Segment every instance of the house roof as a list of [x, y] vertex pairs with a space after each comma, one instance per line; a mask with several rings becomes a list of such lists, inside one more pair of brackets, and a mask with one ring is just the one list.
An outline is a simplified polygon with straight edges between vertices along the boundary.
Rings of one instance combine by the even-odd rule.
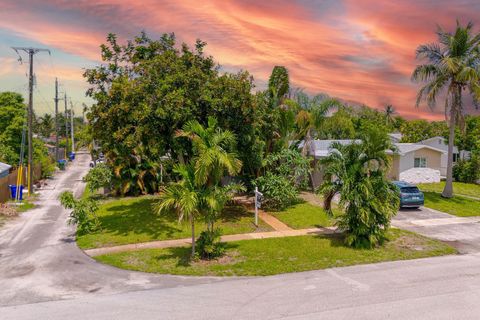
[[411, 152], [422, 149], [429, 149], [440, 153], [444, 153], [444, 151], [440, 149], [435, 148], [428, 145], [413, 143], [396, 143], [394, 145], [397, 147], [397, 151], [393, 152], [391, 150], [387, 150], [387, 154], [397, 154], [404, 155]]
[[389, 137], [393, 139], [391, 140], [397, 140], [399, 142], [402, 138], [403, 137], [402, 133], [390, 133], [387, 135], [391, 136]]
[[9, 171], [11, 167], [11, 166], [5, 163], [1, 162], [0, 163], [0, 177], [4, 177], [4, 176], [8, 175]]
[[[361, 142], [361, 140], [356, 140], [347, 139], [343, 140], [313, 140], [312, 146], [310, 152], [310, 154], [314, 154], [316, 158], [317, 157], [325, 157], [329, 155], [331, 150], [331, 145], [336, 142], [341, 144], [343, 145], [347, 145], [356, 142]], [[299, 148], [303, 148], [304, 144], [304, 140], [299, 144]]]

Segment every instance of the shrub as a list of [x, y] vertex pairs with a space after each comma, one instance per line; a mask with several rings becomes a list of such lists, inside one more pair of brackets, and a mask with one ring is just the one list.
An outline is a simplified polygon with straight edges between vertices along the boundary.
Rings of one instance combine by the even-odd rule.
[[223, 255], [225, 251], [225, 244], [220, 241], [221, 234], [221, 230], [217, 228], [212, 231], [202, 231], [197, 241], [198, 255], [203, 259], [213, 259], [219, 257]]
[[17, 216], [18, 214], [17, 210], [6, 204], [1, 204], [0, 202], [0, 216], [4, 216], [9, 217]]
[[270, 154], [266, 158], [264, 162], [264, 167], [267, 171], [283, 177], [287, 179], [297, 187], [304, 188], [308, 185], [308, 175], [310, 171], [310, 159], [305, 157], [296, 149], [283, 149], [279, 152]]
[[286, 178], [282, 176], [267, 172], [267, 174], [256, 179], [254, 183], [259, 189], [263, 193], [264, 199], [262, 206], [270, 210], [281, 210], [293, 204], [297, 201], [298, 195], [298, 191], [294, 185]]
[[78, 234], [87, 234], [94, 231], [98, 230], [100, 224], [98, 218], [95, 213], [98, 209], [98, 203], [93, 199], [89, 197], [80, 199], [75, 199], [73, 193], [70, 191], [65, 191], [61, 193], [59, 198], [62, 205], [67, 209], [72, 209], [69, 218], [68, 223], [77, 225]]
[[470, 183], [474, 183], [480, 179], [480, 157], [474, 153], [469, 160], [460, 160], [454, 165], [453, 170], [453, 176], [456, 181], [461, 182]]
[[84, 181], [87, 182], [87, 187], [91, 193], [93, 193], [102, 187], [110, 187], [112, 181], [113, 175], [111, 169], [107, 165], [103, 163], [98, 163], [94, 168], [90, 169], [86, 176], [84, 177]]

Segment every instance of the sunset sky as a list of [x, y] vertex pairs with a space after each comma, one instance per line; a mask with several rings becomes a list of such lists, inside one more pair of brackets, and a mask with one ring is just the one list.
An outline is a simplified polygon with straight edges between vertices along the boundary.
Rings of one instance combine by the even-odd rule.
[[31, 46], [51, 49], [52, 55], [41, 53], [35, 56], [35, 70], [37, 77], [37, 88], [35, 92], [35, 108], [38, 114], [53, 111], [54, 78], [58, 77], [62, 85], [61, 91], [67, 91], [80, 112], [82, 102], [93, 103], [84, 96], [86, 85], [82, 77], [82, 70], [100, 63], [99, 47], [108, 32], [117, 33], [121, 39], [131, 38], [144, 29], [153, 39], [164, 32], [174, 32], [180, 40], [192, 45], [197, 37], [208, 43], [207, 50], [226, 71], [248, 70], [254, 77], [258, 88], [263, 89], [273, 65], [284, 65], [289, 69], [292, 86], [303, 88], [308, 93], [326, 93], [354, 103], [364, 103], [380, 109], [387, 104], [393, 104], [400, 114], [410, 118], [442, 119], [442, 104], [433, 112], [424, 107], [416, 109], [414, 105], [416, 90], [419, 85], [411, 82], [410, 76], [415, 64], [415, 49], [419, 44], [434, 41], [437, 23], [448, 30], [454, 28], [456, 18], [465, 23], [470, 20], [480, 29], [480, 0], [398, 0], [394, 1], [354, 0], [280, 0], [276, 1], [230, 0], [164, 0], [126, 1], [104, 0], [50, 1], [0, 0], [0, 91], [11, 90], [26, 94], [27, 82], [27, 57], [23, 53], [24, 63], [20, 64], [11, 46]]

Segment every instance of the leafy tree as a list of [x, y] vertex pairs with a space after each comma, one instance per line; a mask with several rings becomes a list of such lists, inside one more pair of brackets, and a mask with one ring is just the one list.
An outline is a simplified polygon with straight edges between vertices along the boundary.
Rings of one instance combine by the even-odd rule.
[[[182, 128], [185, 123], [194, 120], [206, 125], [209, 116], [217, 116], [220, 127], [234, 132], [240, 142], [238, 146], [239, 158], [245, 161], [250, 158], [254, 159], [246, 169], [253, 173], [261, 165], [256, 138], [253, 96], [250, 91], [253, 86], [252, 78], [246, 72], [220, 75], [213, 58], [204, 54], [205, 42], [197, 41], [192, 49], [185, 44], [177, 45], [174, 34], [164, 34], [157, 40], [152, 40], [143, 33], [125, 44], [118, 43], [116, 36], [112, 34], [108, 36], [106, 44], [102, 45], [102, 54], [103, 64], [84, 73], [90, 87], [86, 93], [96, 101], [87, 116], [92, 127], [92, 138], [100, 145], [106, 156], [108, 164], [119, 174], [115, 176], [114, 186], [119, 190], [135, 194], [143, 191], [137, 182], [143, 168], [132, 156], [152, 164], [157, 163], [165, 156], [181, 163], [186, 163], [192, 152], [189, 141], [175, 139], [175, 132]], [[149, 174], [149, 182], [145, 184], [145, 192], [152, 193], [158, 190], [159, 184], [150, 183], [154, 176]], [[154, 169], [153, 165], [149, 165], [148, 170]]]
[[17, 165], [19, 161], [20, 147], [21, 146], [22, 132], [26, 119], [26, 107], [23, 98], [20, 94], [12, 92], [1, 92], [0, 95], [0, 161], [13, 165]]
[[412, 75], [412, 79], [426, 83], [418, 92], [417, 99], [417, 106], [423, 100], [427, 101], [428, 105], [433, 108], [439, 96], [446, 90], [445, 107], [445, 113], [448, 117], [449, 127], [448, 160], [447, 165], [446, 184], [441, 196], [449, 198], [453, 196], [452, 172], [453, 164], [453, 150], [455, 138], [455, 128], [458, 123], [463, 128], [464, 119], [463, 94], [467, 89], [475, 101], [480, 98], [480, 53], [479, 49], [480, 41], [480, 34], [473, 33], [473, 24], [469, 23], [464, 27], [458, 22], [454, 33], [447, 32], [439, 28], [437, 32], [438, 43], [420, 45], [417, 49], [416, 54], [418, 59], [425, 60], [425, 63], [417, 66]]
[[300, 152], [296, 149], [283, 149], [282, 151], [268, 155], [264, 161], [264, 171], [273, 173], [274, 174], [285, 178], [293, 185], [297, 187], [305, 187], [304, 183], [308, 181], [308, 175], [310, 171], [310, 160], [302, 156]]
[[399, 197], [396, 188], [386, 177], [389, 161], [385, 150], [392, 149], [391, 142], [385, 132], [377, 128], [370, 128], [366, 133], [363, 142], [344, 145], [337, 143], [332, 144], [333, 152], [322, 161], [325, 166], [325, 178], [320, 190], [324, 197], [324, 207], [331, 215], [331, 204], [335, 195], [339, 194], [339, 205], [344, 213], [338, 217], [337, 224], [340, 229], [346, 232], [346, 243], [351, 246], [358, 247], [373, 247], [383, 241], [391, 219], [398, 209], [399, 203]]
[[283, 66], [275, 66], [272, 71], [271, 75], [268, 82], [268, 89], [269, 95], [275, 107], [282, 103], [282, 99], [286, 96], [289, 91], [290, 87], [289, 82], [289, 77], [288, 70]]
[[326, 118], [320, 130], [319, 134], [319, 138], [326, 139], [354, 139], [356, 136], [356, 132], [352, 115], [344, 108], [342, 107], [330, 117]]
[[391, 105], [389, 104], [390, 105], [386, 105], [384, 110], [385, 118], [386, 125], [392, 124], [394, 120], [393, 116], [396, 112], [395, 108]]

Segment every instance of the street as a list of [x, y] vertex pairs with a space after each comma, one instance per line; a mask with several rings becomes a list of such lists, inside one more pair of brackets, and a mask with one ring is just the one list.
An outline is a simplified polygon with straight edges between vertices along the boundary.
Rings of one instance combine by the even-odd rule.
[[480, 312], [480, 254], [475, 251], [479, 224], [475, 219], [462, 220], [426, 209], [415, 211], [401, 211], [392, 224], [440, 239], [446, 228], [461, 228], [469, 233], [452, 232], [457, 238], [442, 239], [463, 244], [470, 254], [373, 264], [256, 278], [235, 278], [189, 277], [147, 274], [122, 270], [97, 263], [78, 249], [74, 241], [74, 228], [66, 225], [67, 213], [58, 203], [58, 194], [64, 190], [73, 190], [78, 196], [85, 186], [81, 179], [88, 169], [89, 155], [80, 154], [74, 164], [53, 179], [48, 188], [40, 192], [37, 208], [24, 214], [18, 219], [6, 225], [0, 232], [0, 319], [185, 319], [376, 319], [477, 319]]

